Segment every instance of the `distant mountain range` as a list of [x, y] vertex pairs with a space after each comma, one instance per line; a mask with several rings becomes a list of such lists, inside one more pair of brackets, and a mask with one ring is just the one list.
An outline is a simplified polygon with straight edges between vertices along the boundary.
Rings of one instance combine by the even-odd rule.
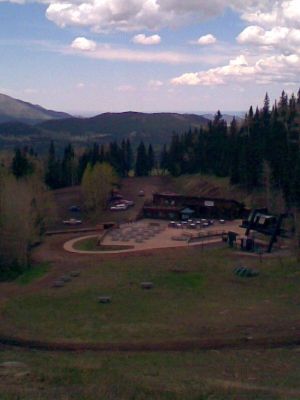
[[91, 118], [71, 118], [59, 120], [46, 121], [36, 126], [47, 131], [67, 133], [73, 136], [96, 136], [108, 138], [111, 140], [118, 139], [129, 138], [135, 141], [143, 140], [146, 142], [152, 142], [157, 144], [167, 143], [170, 139], [173, 132], [182, 133], [191, 128], [199, 128], [207, 124], [208, 120], [202, 116], [190, 114], [162, 113], [151, 113], [153, 114], [134, 112], [125, 112], [121, 113], [104, 113]]
[[[105, 113], [89, 118], [83, 118], [73, 117], [68, 114], [44, 109], [39, 106], [28, 103], [0, 94], [0, 148], [13, 147], [22, 143], [32, 145], [39, 151], [44, 151], [49, 145], [50, 140], [54, 140], [57, 145], [61, 148], [68, 142], [83, 146], [92, 142], [105, 143], [115, 140], [119, 141], [129, 138], [135, 145], [142, 140], [146, 143], [151, 143], [156, 146], [169, 143], [173, 132], [180, 134], [189, 130], [206, 126], [213, 116], [211, 113], [203, 116], [193, 114], [165, 113], [143, 113], [137, 112]], [[225, 115], [226, 121], [230, 121], [233, 117]]]
[[13, 98], [4, 94], [0, 94], [0, 123], [11, 122], [20, 122], [30, 124], [35, 124], [46, 120], [67, 118], [71, 116], [66, 113], [48, 110], [38, 105], [36, 105]]

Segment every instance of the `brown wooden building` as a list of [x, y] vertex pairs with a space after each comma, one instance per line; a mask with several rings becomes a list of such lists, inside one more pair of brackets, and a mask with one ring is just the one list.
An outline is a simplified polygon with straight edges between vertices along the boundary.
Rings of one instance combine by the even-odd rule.
[[145, 204], [143, 210], [144, 217], [153, 218], [175, 220], [179, 220], [191, 218], [215, 218], [230, 219], [243, 218], [245, 210], [244, 204], [237, 202], [238, 201], [219, 198], [211, 198], [179, 195], [175, 193], [155, 193], [153, 196], [153, 201]]

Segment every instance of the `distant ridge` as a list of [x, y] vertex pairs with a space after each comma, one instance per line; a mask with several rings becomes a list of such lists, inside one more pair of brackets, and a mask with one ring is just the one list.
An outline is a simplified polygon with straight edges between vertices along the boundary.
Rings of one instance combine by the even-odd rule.
[[168, 143], [174, 131], [180, 134], [191, 129], [199, 128], [207, 125], [208, 119], [198, 115], [194, 114], [162, 113], [123, 112], [121, 113], [105, 113], [89, 118], [70, 118], [58, 120], [47, 121], [38, 125], [39, 128], [47, 131], [67, 133], [73, 136], [84, 135], [102, 135], [113, 140], [121, 140], [125, 138], [129, 138], [135, 141], [143, 140], [146, 142], [150, 142], [158, 144]]
[[30, 124], [34, 124], [39, 123], [43, 121], [54, 119], [59, 119], [71, 117], [70, 115], [66, 113], [48, 110], [38, 105], [34, 105], [28, 102], [13, 98], [9, 96], [4, 94], [0, 94], [0, 123], [13, 122], [18, 122]]

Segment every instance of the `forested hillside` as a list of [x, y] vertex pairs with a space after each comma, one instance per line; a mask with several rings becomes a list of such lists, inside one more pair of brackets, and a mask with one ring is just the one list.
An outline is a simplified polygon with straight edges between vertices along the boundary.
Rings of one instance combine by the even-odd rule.
[[199, 172], [224, 177], [229, 176], [232, 184], [242, 185], [251, 190], [264, 186], [266, 179], [270, 180], [272, 187], [281, 190], [287, 202], [291, 202], [295, 196], [299, 196], [300, 168], [300, 155], [299, 151], [300, 135], [300, 90], [297, 97], [293, 95], [289, 98], [284, 91], [279, 100], [271, 108], [268, 94], [265, 98], [263, 108], [254, 110], [251, 106], [245, 117], [244, 123], [239, 127], [234, 119], [228, 128], [220, 112], [216, 113], [214, 120], [208, 124], [208, 129], [191, 130], [182, 135], [173, 135], [170, 146], [164, 148], [161, 158], [161, 168], [166, 169], [173, 175], [178, 176], [182, 174]]
[[129, 138], [133, 145], [137, 146], [141, 140], [148, 144], [151, 143], [157, 148], [170, 141], [174, 131], [180, 134], [186, 131], [190, 128], [194, 129], [198, 129], [207, 125], [208, 119], [198, 115], [188, 114], [164, 113], [151, 113], [126, 112], [122, 113], [106, 113], [90, 118], [67, 118], [59, 120], [49, 120], [34, 126], [13, 122], [0, 124], [0, 148], [12, 148], [17, 145], [20, 138], [23, 137], [27, 144], [34, 147], [41, 154], [46, 152], [52, 139], [55, 140], [56, 148], [62, 153], [64, 147], [70, 143], [76, 148], [87, 145], [91, 143], [106, 144], [113, 141], [120, 142]]
[[[184, 134], [172, 133], [171, 142], [166, 141], [162, 151], [157, 151], [155, 145], [145, 143], [141, 141], [135, 146], [129, 138], [100, 145], [95, 143], [91, 146], [87, 146], [79, 151], [70, 144], [65, 147], [62, 157], [56, 153], [55, 145], [53, 141], [48, 152], [44, 174], [46, 183], [52, 188], [63, 187], [80, 183], [84, 172], [89, 164], [93, 166], [98, 163], [106, 162], [112, 166], [119, 176], [127, 176], [131, 173], [137, 176], [145, 176], [155, 173], [177, 176], [198, 173], [223, 177], [229, 177], [232, 184], [241, 186], [249, 192], [267, 186], [281, 193], [286, 202], [287, 207], [300, 199], [300, 151], [299, 147], [300, 135], [300, 90], [297, 96], [293, 95], [289, 97], [284, 91], [278, 101], [272, 107], [266, 94], [262, 109], [250, 107], [243, 123], [239, 125], [234, 118], [229, 127], [223, 118], [221, 113], [217, 112], [213, 120], [208, 122], [207, 126], [187, 130]], [[21, 151], [16, 152], [12, 166], [16, 176], [31, 173], [32, 157], [38, 158], [34, 151], [26, 148]], [[20, 169], [18, 164], [28, 166]]]
[[74, 136], [79, 135], [86, 136], [96, 134], [101, 135], [108, 140], [116, 140], [129, 139], [134, 142], [142, 140], [148, 143], [159, 144], [169, 141], [173, 132], [181, 133], [190, 128], [199, 128], [207, 124], [208, 119], [198, 115], [188, 114], [164, 113], [151, 113], [126, 112], [122, 113], [104, 113], [91, 118], [71, 118], [58, 121], [48, 121], [39, 125], [39, 127], [50, 132], [56, 132], [66, 133]]

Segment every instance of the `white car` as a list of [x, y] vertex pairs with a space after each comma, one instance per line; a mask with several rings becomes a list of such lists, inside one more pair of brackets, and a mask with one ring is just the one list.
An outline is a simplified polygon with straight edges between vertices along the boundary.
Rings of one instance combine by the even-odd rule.
[[129, 207], [130, 206], [134, 206], [134, 202], [131, 200], [124, 200], [126, 199], [122, 200], [117, 204], [123, 204]]
[[129, 205], [123, 204], [117, 204], [115, 205], [110, 207], [110, 210], [113, 211], [120, 211], [127, 210], [128, 206]]
[[63, 220], [63, 224], [70, 225], [78, 225], [82, 223], [82, 220], [74, 219], [75, 218], [71, 218], [67, 220]]

